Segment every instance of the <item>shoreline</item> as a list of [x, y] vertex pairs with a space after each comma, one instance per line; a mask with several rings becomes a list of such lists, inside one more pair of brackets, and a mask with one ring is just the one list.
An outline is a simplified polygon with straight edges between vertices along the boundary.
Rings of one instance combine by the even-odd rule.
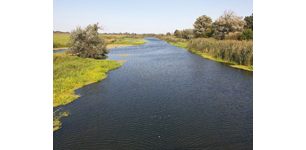
[[231, 67], [240, 69], [253, 72], [253, 69], [250, 69], [249, 66], [242, 65], [238, 65], [229, 61], [224, 60], [220, 59], [214, 58], [208, 53], [202, 53], [195, 51], [196, 50], [191, 51], [187, 49], [187, 44], [185, 43], [179, 42], [175, 43], [173, 42], [169, 42], [165, 41], [168, 43], [173, 45], [177, 47], [185, 48], [186, 50], [190, 52], [201, 56], [201, 57], [209, 59], [214, 61], [224, 63], [228, 63], [232, 65], [228, 65]]
[[[135, 45], [121, 44], [108, 44], [107, 47], [108, 49], [112, 48], [121, 47], [133, 46]], [[60, 48], [53, 48], [53, 50], [59, 50], [64, 49], [68, 49], [68, 47], [62, 47]]]

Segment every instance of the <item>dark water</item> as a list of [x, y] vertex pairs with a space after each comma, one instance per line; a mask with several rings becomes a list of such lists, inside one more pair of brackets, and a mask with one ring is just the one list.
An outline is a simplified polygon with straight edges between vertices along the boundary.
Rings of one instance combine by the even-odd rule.
[[[147, 38], [148, 42], [144, 45], [112, 49], [108, 59], [119, 60], [128, 60], [120, 68], [108, 72], [108, 77], [100, 82], [89, 85], [75, 91], [83, 96], [62, 108], [63, 111], [70, 111], [70, 116], [61, 118], [62, 128], [54, 132], [53, 136], [54, 144], [54, 149], [167, 149], [231, 149], [240, 150], [252, 149], [253, 142], [253, 76], [252, 72], [245, 71], [227, 66], [201, 57], [191, 53], [185, 49], [174, 46], [154, 38]], [[132, 54], [125, 57], [119, 57], [118, 54]]]

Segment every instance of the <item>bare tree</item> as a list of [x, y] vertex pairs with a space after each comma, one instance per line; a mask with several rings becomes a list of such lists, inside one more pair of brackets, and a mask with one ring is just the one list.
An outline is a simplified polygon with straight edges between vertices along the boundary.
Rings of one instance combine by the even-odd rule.
[[242, 20], [243, 17], [242, 16], [238, 16], [233, 12], [235, 11], [224, 11], [223, 15], [222, 15], [217, 19], [216, 19], [214, 23], [216, 25], [214, 26], [215, 30], [214, 34], [220, 37], [222, 36], [229, 35], [229, 33], [242, 32], [245, 25], [246, 25], [246, 21]]
[[212, 24], [212, 19], [209, 17], [205, 15], [204, 15], [200, 16], [200, 17], [196, 19], [195, 23], [193, 25], [194, 27], [194, 31], [195, 37], [205, 37], [206, 30], [211, 28]]
[[106, 47], [107, 46], [107, 42], [103, 39], [99, 37], [98, 29], [103, 29], [103, 28], [98, 26], [98, 22], [97, 24], [89, 25], [84, 29], [81, 29], [81, 27], [77, 27], [76, 29], [71, 31], [70, 36], [69, 47], [72, 51], [72, 53], [77, 54], [81, 57], [95, 58], [99, 58], [100, 56], [108, 53], [109, 52]]

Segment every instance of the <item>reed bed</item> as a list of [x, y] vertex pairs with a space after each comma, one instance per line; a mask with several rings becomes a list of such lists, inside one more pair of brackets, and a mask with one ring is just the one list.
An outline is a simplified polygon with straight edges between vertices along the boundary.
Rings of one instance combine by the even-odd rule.
[[252, 67], [253, 63], [253, 41], [246, 41], [228, 40], [224, 40], [220, 41], [212, 39], [190, 39], [188, 43], [187, 49], [190, 51], [196, 51], [202, 53], [206, 53], [210, 54], [213, 58], [220, 59], [230, 62], [237, 65], [243, 65]]

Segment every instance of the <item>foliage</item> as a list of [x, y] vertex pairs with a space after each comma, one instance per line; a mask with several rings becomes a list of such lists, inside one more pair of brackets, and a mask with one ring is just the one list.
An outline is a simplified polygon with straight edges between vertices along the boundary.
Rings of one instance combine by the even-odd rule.
[[[195, 23], [193, 24], [194, 28], [194, 34], [196, 38], [199, 37], [208, 37], [209, 33], [211, 33], [211, 32], [212, 20], [211, 18], [205, 15], [204, 15], [200, 16], [200, 17], [196, 19]], [[211, 31], [207, 31], [209, 28], [210, 30]]]
[[105, 73], [109, 70], [117, 68], [121, 66], [121, 64], [113, 60], [101, 60], [86, 58], [82, 58], [75, 56], [69, 56], [68, 53], [57, 53], [53, 55], [53, 106], [65, 105], [71, 102], [80, 96], [74, 94], [74, 90], [75, 90], [85, 85], [92, 83], [97, 82], [107, 77]]
[[172, 34], [169, 32], [167, 32], [166, 35], [169, 36]]
[[246, 21], [245, 29], [251, 29], [253, 32], [253, 12], [251, 16], [247, 16], [243, 19]]
[[68, 110], [67, 112], [60, 112], [57, 114], [58, 111], [62, 109], [60, 108], [58, 109], [57, 110], [53, 112], [53, 132], [61, 128], [62, 123], [60, 122], [60, 118], [64, 116], [68, 116], [69, 114]]
[[88, 58], [97, 58], [101, 55], [106, 54], [109, 52], [106, 47], [107, 46], [107, 42], [99, 37], [98, 30], [99, 29], [101, 29], [102, 28], [97, 25], [99, 24], [95, 24], [93, 25], [88, 25], [85, 29], [81, 29], [81, 27], [78, 27], [70, 33], [70, 39], [69, 44], [73, 54], [77, 54], [81, 57]]
[[242, 33], [240, 37], [240, 40], [249, 40], [253, 39], [253, 31], [250, 29], [245, 29]]
[[175, 36], [178, 38], [182, 38], [182, 34], [180, 30], [175, 30], [174, 35]]
[[242, 41], [232, 40], [220, 41], [208, 39], [191, 39], [188, 44], [188, 45], [187, 49], [191, 51], [196, 51], [202, 53], [209, 53], [213, 58], [227, 61], [237, 63], [235, 64], [248, 66], [253, 65], [253, 43], [252, 41], [246, 42], [248, 41]]
[[241, 33], [230, 33], [229, 35], [225, 36], [225, 40], [239, 40], [241, 35]]
[[193, 30], [194, 29], [185, 29], [181, 31], [182, 37], [182, 38], [187, 39], [193, 38], [194, 37]]
[[228, 35], [230, 33], [241, 32], [243, 31], [243, 27], [247, 24], [246, 23], [243, 19], [242, 21], [242, 17], [240, 16], [235, 15], [233, 11], [224, 11], [223, 15], [222, 15], [214, 22], [215, 26], [214, 25], [215, 31], [215, 33], [214, 34], [221, 37], [222, 40], [222, 36]]

